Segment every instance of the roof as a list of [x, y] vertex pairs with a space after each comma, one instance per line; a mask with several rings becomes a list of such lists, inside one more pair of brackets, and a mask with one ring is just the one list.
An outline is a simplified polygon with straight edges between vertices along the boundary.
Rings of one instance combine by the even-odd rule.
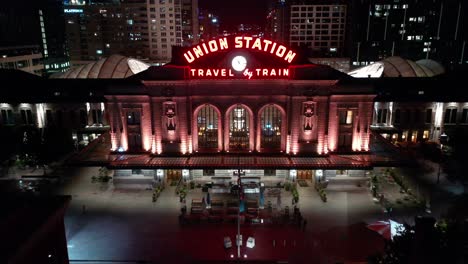
[[[155, 156], [147, 154], [116, 154], [110, 156], [108, 161], [102, 161], [102, 165], [107, 165], [112, 168], [128, 169], [135, 168], [167, 168], [193, 169], [214, 168], [231, 168], [240, 167], [248, 169], [264, 169], [268, 168], [285, 169], [330, 169], [347, 168], [362, 169], [369, 168], [373, 166], [394, 165], [400, 162], [391, 158], [372, 154], [350, 154], [310, 157], [306, 157], [283, 155], [278, 156], [248, 155], [227, 155], [223, 154], [211, 156], [177, 156], [173, 157], [165, 156]], [[87, 160], [74, 160], [79, 164], [86, 164]]]
[[52, 76], [51, 78], [68, 79], [74, 79], [78, 78], [80, 79], [105, 78], [109, 78], [113, 79], [124, 78], [128, 77], [148, 69], [150, 65], [138, 60], [131, 58], [126, 57], [119, 55], [114, 55], [100, 60], [95, 62], [73, 68], [69, 71]]
[[366, 78], [370, 77], [374, 78], [385, 77], [431, 77], [439, 75], [444, 73], [446, 71], [442, 65], [435, 61], [427, 59], [421, 60], [416, 61], [416, 62], [399, 57], [393, 56], [395, 57], [390, 57], [378, 62], [359, 68], [348, 73], [351, 76], [358, 78]]

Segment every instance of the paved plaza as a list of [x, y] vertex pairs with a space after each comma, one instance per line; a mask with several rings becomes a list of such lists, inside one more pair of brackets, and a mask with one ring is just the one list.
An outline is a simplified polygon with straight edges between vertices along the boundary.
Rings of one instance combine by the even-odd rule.
[[[181, 204], [175, 192], [175, 187], [167, 186], [155, 203], [152, 202], [152, 191], [141, 188], [114, 188], [112, 184], [92, 183], [91, 177], [98, 174], [98, 167], [84, 167], [70, 169], [66, 171], [63, 187], [59, 188], [58, 193], [72, 195], [72, 200], [65, 221], [70, 259], [74, 261], [146, 261], [156, 263], [160, 261], [176, 263], [191, 263], [195, 260], [229, 260], [231, 255], [238, 256], [235, 249], [227, 250], [223, 248], [223, 236], [230, 236], [233, 242], [236, 231], [236, 224], [199, 223], [188, 226], [181, 226], [178, 220]], [[242, 225], [241, 232], [245, 240], [249, 235], [256, 238], [256, 246], [252, 250], [242, 246], [241, 254], [251, 260], [288, 260], [292, 263], [326, 263], [327, 259], [320, 253], [326, 243], [323, 234], [329, 232], [342, 233], [343, 238], [351, 231], [344, 229], [351, 225], [385, 219], [386, 216], [379, 205], [375, 203], [366, 188], [352, 188], [347, 191], [339, 190], [328, 190], [328, 201], [324, 204], [310, 183], [308, 187], [297, 187], [300, 195], [299, 207], [307, 222], [306, 231], [294, 225], [277, 226], [273, 225]], [[187, 202], [194, 198], [202, 198], [201, 188], [188, 191]], [[280, 206], [292, 206], [290, 200], [285, 193]], [[346, 243], [353, 241], [342, 239], [343, 248], [347, 248]], [[278, 199], [272, 198], [272, 203], [275, 207]], [[271, 198], [265, 197], [266, 203]]]
[[[65, 223], [69, 254], [72, 263], [126, 263], [188, 263], [210, 261], [228, 260], [237, 258], [237, 248], [223, 249], [223, 238], [228, 235], [233, 242], [238, 228], [235, 223], [210, 223], [206, 221], [182, 226], [179, 221], [182, 204], [176, 194], [176, 187], [167, 185], [156, 202], [151, 201], [153, 191], [142, 185], [132, 189], [127, 185], [115, 187], [112, 183], [92, 183], [91, 177], [99, 174], [99, 167], [60, 167], [54, 172], [47, 172], [48, 176], [59, 176], [60, 183], [54, 193], [72, 195], [72, 200], [66, 215]], [[299, 226], [292, 224], [273, 224], [269, 223], [245, 224], [240, 227], [244, 240], [244, 245], [241, 249], [241, 256], [251, 260], [283, 260], [292, 263], [333, 263], [344, 259], [359, 260], [375, 252], [368, 252], [365, 248], [373, 248], [383, 242], [382, 238], [376, 233], [365, 228], [366, 224], [381, 220], [391, 219], [400, 222], [412, 223], [415, 215], [431, 215], [437, 217], [442, 216], [446, 208], [444, 201], [463, 192], [460, 184], [448, 182], [443, 171], [440, 177], [440, 183], [436, 185], [437, 175], [436, 164], [427, 163], [434, 168], [425, 174], [414, 168], [400, 169], [396, 172], [405, 175], [410, 186], [419, 197], [429, 197], [431, 214], [426, 212], [426, 207], [409, 202], [398, 203], [405, 195], [395, 183], [378, 168], [374, 171], [379, 177], [385, 197], [395, 206], [391, 212], [385, 212], [381, 204], [373, 198], [367, 186], [357, 187], [356, 185], [338, 184], [329, 185], [327, 189], [327, 202], [323, 202], [309, 180], [307, 187], [301, 187], [298, 183], [299, 201], [298, 206], [302, 215], [307, 221], [305, 231]], [[274, 211], [282, 212], [287, 205], [292, 213], [293, 209], [291, 193], [282, 189], [280, 202], [275, 195], [265, 195], [265, 204], [271, 203]], [[189, 189], [186, 201], [187, 208], [190, 213], [192, 199], [202, 199], [204, 195], [201, 188]], [[9, 178], [17, 178], [21, 175], [40, 173], [35, 170], [24, 171], [11, 169]], [[245, 240], [250, 236], [254, 237], [257, 243], [253, 249], [245, 248]], [[212, 194], [210, 199], [236, 199], [234, 197]]]

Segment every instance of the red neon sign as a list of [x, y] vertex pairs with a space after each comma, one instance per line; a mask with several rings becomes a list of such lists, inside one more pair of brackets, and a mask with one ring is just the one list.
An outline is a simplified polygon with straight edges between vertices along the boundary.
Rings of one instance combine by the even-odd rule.
[[256, 51], [260, 51], [271, 54], [290, 63], [292, 62], [296, 55], [297, 54], [283, 45], [277, 43], [266, 39], [250, 37], [246, 36], [238, 36], [234, 38], [234, 43], [227, 38], [226, 37], [213, 40], [194, 46], [184, 53], [184, 57], [187, 62], [190, 63], [194, 62], [195, 60], [208, 54], [215, 53], [219, 51], [233, 49], [248, 49]]
[[249, 79], [264, 78], [280, 78], [289, 77], [289, 69], [285, 68], [281, 68], [277, 69], [271, 68], [270, 69], [266, 68], [245, 69], [243, 72], [239, 73], [236, 72], [231, 69], [221, 68], [223, 69], [190, 69], [190, 76], [197, 78], [208, 78], [231, 77], [241, 77]]

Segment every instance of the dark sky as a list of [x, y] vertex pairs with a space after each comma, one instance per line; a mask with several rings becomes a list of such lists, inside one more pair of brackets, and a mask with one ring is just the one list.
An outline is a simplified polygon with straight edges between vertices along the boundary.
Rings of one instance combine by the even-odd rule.
[[208, 10], [214, 14], [219, 16], [222, 29], [230, 29], [239, 24], [257, 24], [264, 28], [265, 20], [267, 14], [268, 4], [271, 0], [199, 0], [199, 7]]

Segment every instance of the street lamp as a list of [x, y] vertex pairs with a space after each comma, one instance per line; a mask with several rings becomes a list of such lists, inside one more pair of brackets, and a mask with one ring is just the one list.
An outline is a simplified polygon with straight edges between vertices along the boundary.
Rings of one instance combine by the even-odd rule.
[[240, 216], [241, 202], [243, 198], [241, 194], [243, 191], [242, 189], [241, 176], [245, 176], [245, 172], [242, 169], [238, 168], [237, 171], [234, 171], [233, 174], [238, 177], [238, 193], [239, 205], [238, 209], [237, 226], [237, 234], [236, 238], [237, 252], [238, 259], [242, 258], [241, 257], [240, 250], [240, 242], [242, 241], [239, 241], [241, 237], [240, 230]]

